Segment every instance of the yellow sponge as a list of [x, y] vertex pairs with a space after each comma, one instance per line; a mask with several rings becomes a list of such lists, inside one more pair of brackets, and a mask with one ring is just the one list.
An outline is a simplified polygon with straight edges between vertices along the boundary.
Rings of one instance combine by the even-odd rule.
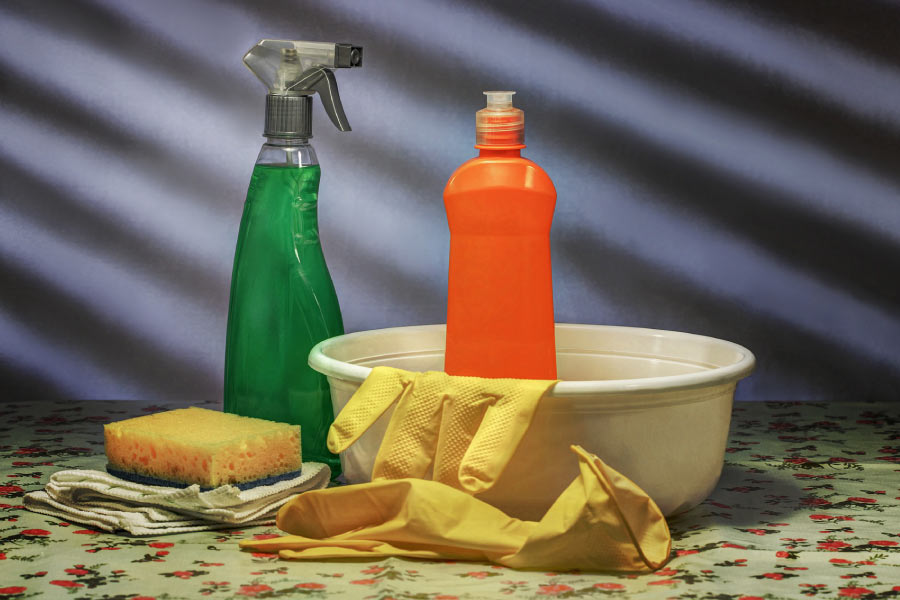
[[299, 470], [302, 464], [299, 426], [234, 415], [212, 410], [192, 407], [153, 414], [112, 423], [104, 426], [106, 452], [110, 467], [117, 470], [162, 480], [213, 487], [228, 483], [242, 483]]

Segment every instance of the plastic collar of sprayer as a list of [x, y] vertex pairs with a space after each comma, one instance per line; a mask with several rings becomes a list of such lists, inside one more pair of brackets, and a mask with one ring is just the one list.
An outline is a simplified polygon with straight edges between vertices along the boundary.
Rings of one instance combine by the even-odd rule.
[[335, 77], [332, 69], [362, 66], [362, 48], [350, 44], [276, 40], [262, 40], [244, 55], [244, 63], [267, 87], [264, 137], [312, 137], [312, 95], [318, 93], [322, 100], [324, 109], [335, 126], [341, 131], [350, 131], [350, 127], [343, 109]]
[[312, 137], [312, 97], [308, 95], [290, 95], [266, 94], [266, 107], [264, 137]]

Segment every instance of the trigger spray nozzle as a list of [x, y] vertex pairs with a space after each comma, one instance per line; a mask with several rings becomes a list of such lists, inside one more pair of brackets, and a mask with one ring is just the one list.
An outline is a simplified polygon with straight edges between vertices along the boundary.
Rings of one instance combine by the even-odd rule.
[[277, 40], [261, 40], [244, 55], [244, 63], [269, 90], [266, 99], [266, 122], [264, 135], [268, 137], [311, 137], [312, 94], [319, 93], [324, 109], [335, 126], [341, 131], [347, 131], [351, 129], [343, 109], [333, 69], [357, 67], [362, 66], [362, 48], [350, 44]]

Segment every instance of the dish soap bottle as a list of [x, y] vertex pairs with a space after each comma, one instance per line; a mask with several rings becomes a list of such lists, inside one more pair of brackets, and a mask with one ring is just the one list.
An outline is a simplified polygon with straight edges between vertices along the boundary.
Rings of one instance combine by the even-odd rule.
[[253, 170], [237, 240], [232, 277], [226, 339], [224, 402], [225, 412], [300, 425], [303, 460], [328, 463], [335, 475], [340, 473], [340, 460], [326, 449], [326, 436], [334, 415], [326, 378], [307, 366], [308, 354], [315, 343], [344, 332], [336, 293], [325, 262], [318, 234], [317, 207], [320, 168], [311, 143], [312, 94], [319, 93], [329, 118], [340, 131], [350, 131], [331, 68], [357, 67], [362, 65], [362, 49], [348, 44], [262, 40], [244, 56], [244, 63], [267, 87], [264, 142]]
[[556, 363], [550, 243], [549, 236], [557, 193], [550, 178], [537, 164], [520, 156], [524, 145], [524, 112], [512, 106], [512, 91], [486, 91], [487, 107], [476, 112], [476, 146], [480, 155], [464, 163], [451, 176], [444, 190], [444, 199], [450, 231], [450, 246], [445, 371], [450, 374], [498, 378], [557, 379]]

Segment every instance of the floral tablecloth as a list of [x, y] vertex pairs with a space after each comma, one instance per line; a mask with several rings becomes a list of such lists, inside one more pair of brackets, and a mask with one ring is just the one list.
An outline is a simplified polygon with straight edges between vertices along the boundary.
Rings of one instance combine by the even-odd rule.
[[659, 598], [745, 600], [757, 598], [900, 598], [900, 404], [830, 404], [740, 403], [735, 406], [722, 480], [710, 498], [694, 509], [669, 521], [674, 538], [673, 559], [664, 569], [646, 575], [525, 572], [484, 564], [389, 559], [376, 562], [291, 562], [238, 550], [238, 539], [276, 536], [274, 527], [141, 538], [104, 533], [23, 510], [22, 495], [39, 488], [57, 468], [104, 468], [102, 423], [179, 406], [116, 402], [65, 403], [0, 403], [0, 599], [41, 597], [143, 599], [343, 597], [350, 598], [448, 600], [456, 598]]

